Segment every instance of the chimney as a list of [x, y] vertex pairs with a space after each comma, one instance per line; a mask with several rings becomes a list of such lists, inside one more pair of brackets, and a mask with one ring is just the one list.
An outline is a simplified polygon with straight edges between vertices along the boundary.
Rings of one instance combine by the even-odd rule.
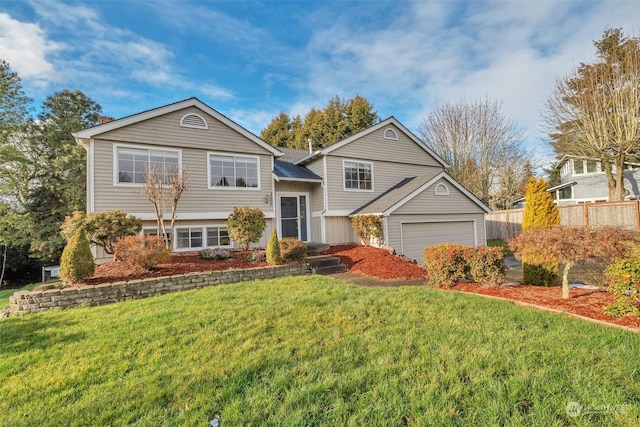
[[311, 154], [313, 153], [312, 146], [312, 142], [313, 142], [311, 138], [308, 138], [308, 139], [309, 153]]
[[115, 120], [113, 117], [107, 116], [98, 116], [98, 125], [101, 125], [112, 121]]

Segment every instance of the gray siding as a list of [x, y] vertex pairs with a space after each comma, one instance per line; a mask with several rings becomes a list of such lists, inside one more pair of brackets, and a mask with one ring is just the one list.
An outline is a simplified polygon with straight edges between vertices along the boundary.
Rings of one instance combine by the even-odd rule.
[[325, 217], [326, 231], [326, 243], [331, 244], [359, 243], [359, 239], [354, 234], [350, 218], [346, 217]]
[[[265, 213], [273, 213], [273, 206], [265, 202], [266, 196], [272, 194], [272, 157], [268, 155], [260, 155], [260, 190], [238, 190], [208, 189], [207, 176], [207, 150], [188, 148], [182, 148], [182, 165], [188, 169], [189, 174], [188, 178], [189, 188], [183, 195], [178, 206], [178, 214], [201, 214], [214, 212], [230, 214], [234, 207], [249, 206], [261, 208]], [[115, 141], [99, 139], [95, 141], [95, 170], [94, 174], [95, 184], [95, 211], [107, 211], [118, 209], [132, 213], [153, 213], [153, 207], [149, 201], [140, 195], [141, 187], [119, 186], [113, 186], [113, 148]], [[218, 147], [211, 145], [211, 151], [219, 151]], [[238, 150], [239, 155], [245, 153]]]
[[[431, 185], [404, 205], [396, 210], [392, 215], [415, 214], [451, 214], [455, 215], [460, 214], [477, 213], [483, 215], [484, 211], [464, 194], [456, 188], [450, 183], [444, 180], [440, 180], [432, 185]], [[435, 196], [435, 188], [440, 183], [445, 184], [449, 190], [449, 196]]]
[[[99, 135], [99, 138], [113, 141], [157, 145], [172, 147], [194, 148], [208, 150], [237, 152], [248, 154], [270, 154], [267, 150], [194, 106], [177, 111], [127, 126]], [[194, 113], [204, 117], [208, 124], [208, 130], [180, 127], [180, 120], [186, 113]]]
[[[390, 162], [416, 164], [427, 166], [432, 166], [440, 168], [441, 166], [433, 157], [396, 127], [392, 124], [368, 134], [330, 153], [333, 156], [349, 157]], [[398, 140], [384, 139], [384, 131], [389, 128], [393, 128], [398, 136]]]
[[[312, 212], [321, 212], [324, 208], [324, 201], [323, 203], [324, 195], [322, 185], [318, 184], [313, 186], [312, 190], [311, 199], [311, 208]], [[324, 160], [320, 159], [306, 165], [305, 166], [314, 173], [319, 176], [324, 178], [324, 172], [323, 161]]]
[[[440, 167], [426, 166], [409, 163], [409, 160], [404, 164], [376, 160], [371, 162], [373, 165], [373, 191], [350, 191], [344, 189], [343, 163], [344, 157], [327, 156], [327, 171], [329, 178], [327, 182], [329, 196], [328, 207], [328, 211], [345, 210], [352, 211], [362, 206], [386, 191], [406, 177], [412, 177], [429, 173], [434, 170], [440, 170]], [[353, 158], [355, 160], [359, 160], [368, 161], [366, 157], [362, 157], [369, 154], [361, 153], [361, 157]]]

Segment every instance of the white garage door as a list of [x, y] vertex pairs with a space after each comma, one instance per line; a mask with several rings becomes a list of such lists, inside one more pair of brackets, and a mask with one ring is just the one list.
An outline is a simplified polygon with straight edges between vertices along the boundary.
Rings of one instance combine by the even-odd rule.
[[457, 243], [463, 245], [475, 246], [474, 226], [473, 221], [456, 221], [454, 222], [434, 222], [412, 223], [404, 223], [401, 225], [402, 235], [402, 249], [404, 255], [417, 261], [422, 265], [424, 247], [448, 243]]

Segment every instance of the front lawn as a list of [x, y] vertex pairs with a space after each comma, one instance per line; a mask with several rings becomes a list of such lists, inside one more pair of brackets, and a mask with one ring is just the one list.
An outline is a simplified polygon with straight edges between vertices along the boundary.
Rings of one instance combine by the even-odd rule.
[[[418, 287], [372, 288], [354, 286], [323, 276], [308, 276], [220, 286], [103, 306], [0, 319], [0, 425], [35, 425], [182, 425], [203, 426], [218, 412], [224, 425], [368, 425], [375, 426], [430, 425], [636, 425], [640, 416], [640, 335], [491, 299]], [[576, 418], [566, 415], [567, 403], [576, 401], [584, 408]]]

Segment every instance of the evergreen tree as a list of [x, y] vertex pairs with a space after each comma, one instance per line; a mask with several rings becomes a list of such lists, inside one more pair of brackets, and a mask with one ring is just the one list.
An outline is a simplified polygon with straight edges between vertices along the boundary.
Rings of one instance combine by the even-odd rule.
[[[551, 194], [546, 191], [547, 183], [543, 178], [534, 179], [533, 177], [529, 179], [527, 186], [525, 207], [523, 217], [522, 228], [524, 232], [540, 227], [546, 227], [560, 224], [560, 217], [558, 207], [553, 201]], [[559, 280], [559, 264], [552, 262], [541, 264], [531, 264], [525, 255], [522, 257], [523, 267], [523, 279], [526, 284], [548, 286], [556, 284]]]
[[43, 104], [36, 130], [31, 136], [29, 151], [35, 153], [34, 176], [27, 206], [32, 221], [31, 246], [35, 256], [48, 262], [57, 262], [64, 247], [64, 241], [58, 232], [67, 215], [71, 215], [74, 210], [85, 211], [86, 189], [86, 151], [75, 142], [71, 133], [96, 125], [102, 107], [79, 91], [64, 90], [46, 98]]
[[261, 131], [260, 135], [261, 139], [276, 147], [291, 147], [293, 142], [294, 136], [292, 129], [292, 124], [288, 115], [284, 112], [280, 112], [278, 116], [272, 119], [271, 123]]
[[94, 273], [95, 267], [93, 257], [91, 253], [89, 241], [82, 227], [80, 227], [65, 247], [61, 257], [60, 270], [60, 277], [66, 284], [75, 284], [83, 281]]
[[283, 111], [269, 123], [261, 132], [261, 138], [272, 145], [306, 150], [309, 146], [309, 138], [312, 142], [312, 149], [317, 150], [327, 147], [365, 129], [370, 127], [380, 120], [370, 101], [363, 97], [358, 95], [352, 99], [346, 101], [338, 96], [331, 98], [323, 109], [312, 108], [305, 116], [303, 121], [298, 115], [292, 119]]

